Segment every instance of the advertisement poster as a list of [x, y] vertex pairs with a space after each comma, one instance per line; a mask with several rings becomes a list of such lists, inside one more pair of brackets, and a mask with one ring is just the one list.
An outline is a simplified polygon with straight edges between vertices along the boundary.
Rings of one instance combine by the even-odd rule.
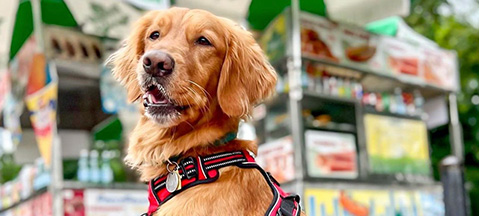
[[263, 35], [259, 41], [259, 44], [266, 54], [271, 62], [277, 62], [280, 58], [285, 56], [287, 35], [286, 28], [286, 13], [281, 13], [283, 14], [278, 15], [276, 19], [270, 23], [270, 24], [266, 29]]
[[426, 82], [440, 86], [446, 88], [450, 90], [458, 90], [458, 80], [457, 71], [458, 67], [457, 62], [457, 58], [456, 54], [452, 51], [443, 50], [438, 48], [428, 47], [423, 47], [422, 52], [424, 55], [424, 62], [423, 67], [424, 75], [423, 75]]
[[123, 216], [140, 215], [146, 212], [148, 208], [148, 195], [146, 190], [126, 190], [88, 189], [84, 191], [84, 195], [85, 215], [90, 216]]
[[307, 167], [308, 175], [312, 177], [350, 178], [356, 178], [358, 175], [357, 154], [355, 136], [351, 134], [331, 132], [312, 130], [307, 130], [305, 133], [306, 153]]
[[364, 118], [366, 137], [367, 151], [369, 159], [369, 168], [373, 173], [386, 174], [402, 173], [409, 174], [430, 175], [430, 164], [428, 142], [427, 128], [425, 123], [419, 120], [412, 120], [368, 114]]
[[74, 190], [64, 190], [63, 192], [64, 204], [63, 209], [64, 207], [64, 215], [67, 216], [85, 216], [84, 195], [84, 190], [78, 189]]
[[301, 13], [301, 47], [303, 55], [314, 58], [317, 58], [334, 62], [338, 62], [341, 58], [343, 51], [341, 45], [340, 36], [338, 26], [338, 24], [329, 20], [328, 19], [305, 13]]
[[380, 50], [383, 57], [383, 61], [385, 65], [385, 70], [391, 72], [396, 75], [418, 80], [422, 79], [422, 68], [423, 56], [421, 52], [417, 52], [419, 48], [411, 45], [405, 42], [393, 38], [381, 37], [381, 48]]
[[340, 33], [341, 43], [343, 52], [343, 59], [340, 61], [346, 64], [360, 68], [372, 70], [378, 72], [384, 72], [383, 68], [384, 66], [382, 59], [378, 53], [379, 40], [379, 36], [373, 35], [361, 28], [354, 26], [347, 25], [341, 24], [340, 27], [341, 35]]
[[[444, 215], [444, 205], [442, 201], [436, 199], [432, 202], [421, 198], [422, 194], [431, 194], [431, 192], [419, 190], [401, 190], [347, 189], [307, 189], [305, 192], [305, 210], [307, 215], [314, 216], [428, 216], [432, 215], [436, 216], [440, 216]], [[434, 204], [436, 208], [434, 212], [431, 212], [430, 204]]]
[[52, 144], [56, 131], [56, 111], [58, 91], [58, 79], [56, 73], [54, 72], [55, 68], [53, 65], [46, 65], [44, 56], [38, 55], [35, 58], [31, 75], [27, 88], [26, 106], [30, 112], [30, 119], [33, 127], [40, 153], [48, 167], [51, 160], [51, 150]]
[[270, 172], [277, 181], [281, 183], [293, 180], [295, 175], [294, 163], [293, 152], [293, 142], [291, 136], [287, 136], [276, 140], [259, 145], [258, 150], [258, 154], [256, 158], [257, 163], [268, 172]]

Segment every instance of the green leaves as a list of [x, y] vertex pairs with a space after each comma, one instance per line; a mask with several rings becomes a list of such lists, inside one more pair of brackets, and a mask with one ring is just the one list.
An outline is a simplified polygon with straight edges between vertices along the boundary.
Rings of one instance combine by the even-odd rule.
[[[458, 95], [459, 115], [463, 130], [464, 140], [466, 180], [471, 184], [470, 199], [479, 197], [479, 156], [479, 106], [478, 102], [479, 98], [479, 31], [467, 23], [458, 20], [463, 20], [464, 13], [457, 17], [453, 14], [450, 16], [442, 16], [438, 13], [438, 9], [441, 5], [445, 6], [449, 6], [446, 0], [413, 0], [411, 14], [405, 21], [418, 32], [433, 40], [440, 46], [447, 49], [452, 49], [457, 51], [460, 69], [460, 82], [462, 92]], [[444, 156], [444, 152], [449, 144], [449, 139], [444, 139], [448, 135], [443, 135], [438, 139], [433, 132], [431, 139], [433, 152], [432, 153], [432, 161], [438, 161]], [[479, 215], [479, 207], [472, 205], [472, 209], [473, 215]]]

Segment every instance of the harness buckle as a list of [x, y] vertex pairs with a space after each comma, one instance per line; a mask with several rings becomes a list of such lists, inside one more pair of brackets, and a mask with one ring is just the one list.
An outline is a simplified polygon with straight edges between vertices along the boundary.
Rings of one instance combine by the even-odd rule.
[[[196, 161], [193, 157], [186, 157], [188, 158], [184, 158], [181, 162], [181, 166], [180, 166], [183, 171], [184, 175], [187, 179], [191, 179], [192, 178], [197, 177], [198, 173], [198, 171]], [[186, 167], [192, 165], [193, 165], [193, 168], [187, 170]]]

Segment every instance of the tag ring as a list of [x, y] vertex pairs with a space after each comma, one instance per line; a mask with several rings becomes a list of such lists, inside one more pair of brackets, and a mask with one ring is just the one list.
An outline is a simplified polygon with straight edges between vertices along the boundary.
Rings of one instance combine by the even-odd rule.
[[[166, 167], [168, 172], [173, 172], [175, 169], [176, 171], [179, 166], [178, 163], [173, 161], [172, 163], [170, 160], [167, 160], [168, 164], [167, 163], [167, 167]], [[170, 165], [174, 165], [175, 167], [174, 166], [173, 170], [170, 170]]]

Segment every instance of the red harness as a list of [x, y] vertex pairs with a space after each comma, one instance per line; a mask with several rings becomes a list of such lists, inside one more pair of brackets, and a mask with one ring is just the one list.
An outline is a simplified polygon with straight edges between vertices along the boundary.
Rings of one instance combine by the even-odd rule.
[[171, 194], [166, 188], [166, 175], [155, 178], [149, 182], [149, 207], [148, 211], [145, 215], [150, 216], [167, 201], [179, 193], [189, 188], [199, 184], [210, 183], [216, 181], [219, 177], [219, 169], [228, 166], [236, 166], [242, 168], [254, 168], [260, 171], [273, 192], [274, 198], [264, 216], [277, 216], [281, 215], [288, 216], [296, 216], [300, 214], [299, 196], [295, 194], [288, 194], [283, 191], [275, 179], [268, 173], [263, 170], [260, 166], [256, 164], [254, 159], [248, 151], [236, 151], [234, 152], [224, 152], [204, 157], [198, 156], [197, 158], [189, 157], [185, 158], [178, 162], [178, 169], [181, 179], [181, 189], [175, 191]]

